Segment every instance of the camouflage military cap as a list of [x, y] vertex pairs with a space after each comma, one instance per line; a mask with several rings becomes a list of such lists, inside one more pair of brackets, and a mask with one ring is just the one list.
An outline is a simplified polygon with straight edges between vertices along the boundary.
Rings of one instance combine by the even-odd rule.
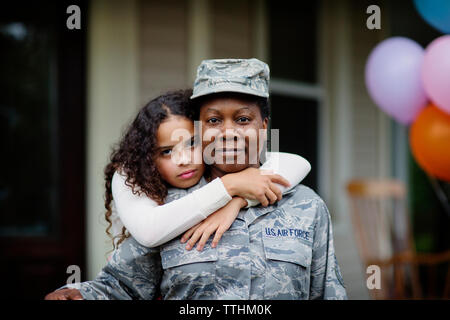
[[269, 68], [267, 64], [257, 59], [253, 58], [251, 59], [225, 59], [203, 60], [197, 70], [197, 76], [194, 84], [193, 93], [191, 99], [214, 93], [223, 92], [237, 92], [269, 98]]

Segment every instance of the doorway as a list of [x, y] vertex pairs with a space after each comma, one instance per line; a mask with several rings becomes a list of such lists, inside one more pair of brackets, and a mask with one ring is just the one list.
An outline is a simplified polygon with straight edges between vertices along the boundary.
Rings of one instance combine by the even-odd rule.
[[85, 1], [14, 1], [2, 6], [0, 14], [0, 91], [0, 138], [2, 150], [0, 180], [0, 271], [6, 284], [1, 293], [1, 298], [16, 299], [43, 299], [45, 294], [65, 284], [69, 275], [65, 272], [70, 265], [77, 265], [84, 271], [85, 244], [84, 227], [85, 205], [84, 197], [85, 155], [85, 50], [86, 36], [83, 15], [81, 30], [70, 30], [66, 27], [67, 7], [72, 4], [78, 5], [84, 15], [88, 9]]

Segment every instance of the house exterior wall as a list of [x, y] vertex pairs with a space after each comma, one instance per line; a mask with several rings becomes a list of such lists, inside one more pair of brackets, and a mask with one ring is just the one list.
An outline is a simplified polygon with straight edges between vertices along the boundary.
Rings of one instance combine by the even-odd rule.
[[134, 116], [138, 106], [139, 88], [138, 67], [138, 28], [137, 21], [138, 3], [134, 0], [129, 1], [111, 0], [96, 0], [90, 2], [90, 11], [88, 27], [88, 41], [87, 118], [87, 122], [86, 197], [87, 259], [87, 269], [83, 276], [88, 279], [93, 279], [105, 264], [108, 252], [112, 249], [111, 242], [107, 236], [105, 230], [107, 225], [104, 216], [105, 211], [103, 199], [104, 189], [103, 171], [108, 161], [112, 145], [117, 142], [126, 125]]
[[143, 0], [138, 1], [139, 7], [139, 64], [140, 64], [139, 75], [140, 104], [141, 106], [156, 96], [168, 90], [180, 89], [192, 86], [188, 80], [188, 11], [188, 1], [180, 0], [170, 0], [166, 1], [150, 0]]
[[252, 42], [253, 30], [253, 22], [255, 13], [253, 1], [247, 0], [240, 1], [238, 0], [232, 0], [230, 1], [213, 1], [211, 4], [211, 15], [212, 19], [211, 26], [212, 33], [211, 42], [211, 50], [213, 58], [252, 58], [254, 54], [253, 41]]

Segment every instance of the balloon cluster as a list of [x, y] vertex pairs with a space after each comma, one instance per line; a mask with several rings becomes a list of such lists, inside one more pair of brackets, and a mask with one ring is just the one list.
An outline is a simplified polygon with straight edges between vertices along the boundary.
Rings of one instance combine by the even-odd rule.
[[[410, 133], [410, 143], [413, 155], [417, 162], [429, 175], [445, 181], [450, 182], [450, 34], [441, 36], [433, 41], [424, 49], [417, 43], [410, 39], [402, 37], [394, 37], [384, 40], [373, 49], [366, 63], [365, 76], [366, 86], [371, 97], [381, 109], [400, 123], [406, 125], [411, 124]], [[444, 33], [450, 33], [450, 0], [414, 0], [416, 7], [422, 17], [435, 28]]]

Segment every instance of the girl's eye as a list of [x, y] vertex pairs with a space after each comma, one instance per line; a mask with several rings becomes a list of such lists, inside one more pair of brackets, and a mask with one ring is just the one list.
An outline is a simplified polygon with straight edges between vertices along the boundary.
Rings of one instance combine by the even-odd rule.
[[215, 124], [216, 123], [220, 120], [216, 118], [211, 118], [207, 120], [207, 123]]
[[166, 149], [162, 151], [161, 150], [161, 154], [164, 156], [170, 155], [172, 153], [172, 149]]

